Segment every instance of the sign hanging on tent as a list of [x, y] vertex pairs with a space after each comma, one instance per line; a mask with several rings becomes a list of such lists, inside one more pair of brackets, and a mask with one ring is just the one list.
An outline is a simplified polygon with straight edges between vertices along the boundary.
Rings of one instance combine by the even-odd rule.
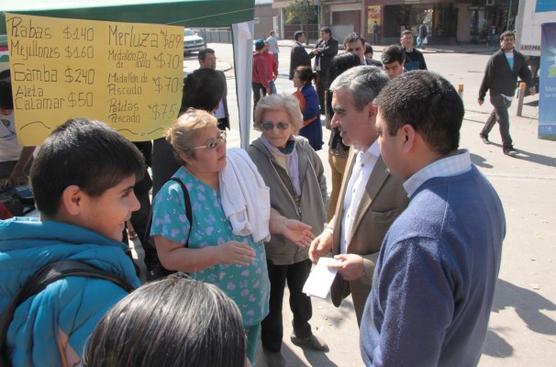
[[81, 117], [104, 121], [133, 141], [149, 140], [161, 137], [165, 129], [174, 122], [180, 108], [183, 83], [183, 27], [174, 26], [83, 20], [31, 16], [7, 13], [6, 18], [16, 130], [20, 143], [27, 146], [40, 144], [54, 128], [70, 118]]

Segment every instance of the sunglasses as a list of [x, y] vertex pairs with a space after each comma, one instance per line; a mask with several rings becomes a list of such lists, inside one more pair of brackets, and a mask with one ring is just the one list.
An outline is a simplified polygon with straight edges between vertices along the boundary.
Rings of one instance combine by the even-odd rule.
[[218, 136], [215, 138], [208, 140], [206, 144], [192, 148], [193, 150], [204, 149], [213, 150], [217, 148], [221, 143], [225, 143], [226, 141], [226, 132], [224, 131], [220, 131]]
[[268, 131], [274, 129], [275, 127], [279, 129], [280, 130], [287, 130], [291, 124], [283, 122], [279, 122], [275, 124], [271, 122], [264, 122], [261, 124], [261, 128], [266, 131]]

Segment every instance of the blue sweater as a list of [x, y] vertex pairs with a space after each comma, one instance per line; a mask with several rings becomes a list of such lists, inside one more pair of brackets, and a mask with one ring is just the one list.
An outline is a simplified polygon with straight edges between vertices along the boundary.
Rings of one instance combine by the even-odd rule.
[[[45, 367], [61, 365], [60, 346], [65, 346], [63, 354], [81, 356], [87, 339], [100, 319], [114, 304], [128, 294], [111, 281], [81, 277], [66, 277], [51, 284], [43, 291], [21, 304], [16, 310], [8, 331], [7, 343], [13, 366], [38, 366]], [[81, 261], [121, 276], [135, 286], [139, 286], [139, 280], [136, 275], [131, 261], [122, 250], [123, 244], [86, 229], [68, 224], [52, 221], [42, 222], [35, 218], [15, 218], [0, 222], [0, 313], [4, 311], [27, 278], [47, 264], [55, 261], [68, 259]]]
[[486, 333], [501, 258], [502, 242], [505, 235], [505, 220], [502, 205], [492, 186], [476, 168], [472, 167], [471, 171], [455, 176], [434, 178], [427, 181], [415, 192], [408, 207], [392, 225], [384, 240], [376, 267], [372, 291], [367, 301], [361, 327], [361, 346], [363, 359], [367, 366], [457, 367], [474, 366], [478, 363]]

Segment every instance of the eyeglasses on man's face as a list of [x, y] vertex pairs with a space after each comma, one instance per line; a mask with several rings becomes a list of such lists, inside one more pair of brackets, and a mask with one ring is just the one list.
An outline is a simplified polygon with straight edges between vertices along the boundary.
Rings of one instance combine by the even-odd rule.
[[205, 145], [202, 145], [191, 148], [194, 150], [203, 149], [213, 150], [217, 148], [221, 143], [225, 143], [226, 141], [226, 132], [224, 131], [219, 131], [218, 136], [215, 138], [209, 139]]
[[278, 122], [275, 124], [272, 122], [267, 121], [262, 123], [261, 126], [263, 130], [268, 131], [274, 129], [275, 127], [279, 129], [280, 130], [286, 130], [289, 128], [290, 124], [285, 122]]

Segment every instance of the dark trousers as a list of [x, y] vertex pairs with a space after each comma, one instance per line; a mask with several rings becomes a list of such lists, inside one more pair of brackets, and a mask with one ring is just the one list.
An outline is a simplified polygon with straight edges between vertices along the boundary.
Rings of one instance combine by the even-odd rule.
[[261, 98], [267, 95], [267, 93], [266, 89], [262, 84], [258, 83], [252, 83], [253, 99], [253, 119], [254, 117], [254, 112], [258, 102]]
[[318, 72], [317, 75], [316, 85], [317, 89], [317, 93], [319, 100], [320, 110], [321, 114], [325, 114], [326, 97], [325, 92], [328, 88], [330, 83], [328, 74], [320, 72]]
[[508, 109], [511, 105], [511, 101], [500, 95], [492, 95], [490, 98], [491, 104], [493, 105], [494, 109], [487, 120], [481, 132], [481, 136], [487, 137], [496, 122], [498, 121], [500, 133], [502, 141], [503, 149], [508, 149], [513, 148], [513, 144], [509, 130], [509, 118]]
[[269, 313], [262, 323], [261, 341], [263, 346], [268, 350], [274, 352], [279, 352], [281, 348], [283, 333], [282, 309], [284, 290], [286, 279], [288, 285], [290, 296], [289, 302], [291, 310], [293, 314], [293, 328], [296, 336], [303, 338], [311, 335], [311, 327], [308, 322], [312, 316], [312, 310], [311, 299], [301, 291], [311, 269], [311, 262], [309, 259], [290, 265], [274, 265], [271, 261], [267, 261], [269, 277], [271, 286], [269, 309]]

